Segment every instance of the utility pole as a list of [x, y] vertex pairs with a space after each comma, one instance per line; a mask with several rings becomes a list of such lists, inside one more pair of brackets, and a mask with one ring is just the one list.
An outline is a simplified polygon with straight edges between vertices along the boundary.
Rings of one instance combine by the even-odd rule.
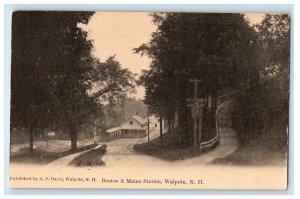
[[162, 118], [161, 115], [159, 119], [160, 127], [160, 139], [161, 147], [163, 147], [163, 142], [162, 138], [163, 136], [162, 123]]
[[[202, 119], [203, 114], [204, 100], [197, 97], [198, 85], [201, 81], [201, 80], [194, 79], [193, 81], [191, 78], [190, 82], [194, 83], [194, 95], [193, 99], [188, 99], [188, 103], [189, 102], [191, 103], [187, 106], [191, 108], [192, 116], [194, 124], [193, 137], [193, 144], [195, 148], [198, 148], [198, 143], [199, 145], [200, 152], [201, 150], [202, 129]], [[199, 135], [198, 132], [198, 126], [199, 128]], [[199, 94], [200, 96], [200, 93]]]
[[150, 123], [149, 116], [149, 112], [147, 112], [148, 120], [148, 143], [150, 140]]
[[[193, 83], [194, 83], [194, 98], [192, 99], [196, 100], [197, 98], [198, 84], [199, 82], [200, 84], [201, 80], [193, 79], [195, 80], [190, 79], [189, 81]], [[200, 96], [200, 93], [199, 94]]]

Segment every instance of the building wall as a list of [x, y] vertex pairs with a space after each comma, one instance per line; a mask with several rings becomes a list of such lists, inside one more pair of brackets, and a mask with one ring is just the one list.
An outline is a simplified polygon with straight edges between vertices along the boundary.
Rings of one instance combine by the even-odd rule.
[[122, 129], [121, 137], [126, 138], [138, 138], [145, 137], [146, 135], [146, 130], [128, 130]]
[[146, 130], [127, 130], [121, 129], [123, 130], [118, 130], [114, 132], [107, 133], [107, 132], [101, 135], [100, 138], [101, 140], [105, 141], [109, 141], [121, 138], [141, 138], [146, 136], [147, 135]]
[[133, 118], [129, 118], [128, 120], [121, 125], [122, 129], [137, 129], [144, 128], [145, 125], [141, 124], [134, 119]]
[[117, 131], [109, 133], [109, 137], [112, 139], [116, 139], [121, 137], [121, 130], [117, 130]]

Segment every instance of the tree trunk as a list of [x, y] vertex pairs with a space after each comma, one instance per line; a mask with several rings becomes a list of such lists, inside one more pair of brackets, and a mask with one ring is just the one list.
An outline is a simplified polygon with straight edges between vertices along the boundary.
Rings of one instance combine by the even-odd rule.
[[175, 118], [173, 116], [171, 119], [171, 129], [174, 130], [175, 126]]
[[163, 136], [162, 123], [162, 118], [161, 116], [159, 120], [160, 124], [160, 136], [161, 148], [163, 145], [163, 141], [162, 138], [163, 140]]
[[93, 134], [93, 139], [95, 145], [96, 143], [97, 131], [96, 120], [94, 121]]
[[212, 124], [214, 129], [216, 125], [216, 115], [217, 105], [218, 107], [217, 102], [217, 93], [216, 89], [213, 93], [213, 108], [212, 109], [213, 119]]
[[76, 150], [77, 148], [77, 135], [76, 126], [74, 125], [71, 132], [71, 150]]
[[193, 118], [194, 122], [193, 133], [193, 145], [196, 150], [198, 147], [198, 126], [197, 119], [199, 118]]
[[168, 130], [170, 134], [171, 131], [171, 118], [169, 116], [168, 121]]
[[191, 135], [189, 131], [189, 130], [188, 113], [189, 115], [188, 107], [182, 107], [181, 110], [178, 111], [178, 126], [180, 134], [181, 134], [182, 140], [184, 143], [188, 143], [191, 139], [192, 136]]
[[34, 132], [34, 128], [32, 125], [30, 128], [30, 133], [29, 131], [30, 135], [29, 140], [29, 146], [30, 144], [29, 148], [29, 152], [32, 153], [33, 153], [33, 140], [34, 134], [33, 136]]

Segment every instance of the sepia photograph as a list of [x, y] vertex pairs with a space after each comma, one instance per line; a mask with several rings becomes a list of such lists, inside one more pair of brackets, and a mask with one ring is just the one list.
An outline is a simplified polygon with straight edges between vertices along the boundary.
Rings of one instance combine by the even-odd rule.
[[17, 10], [12, 13], [11, 24], [11, 84], [10, 109], [9, 184], [10, 188], [58, 188], [163, 189], [204, 190], [208, 189], [235, 190], [284, 190], [288, 188], [288, 176], [290, 57], [290, 15], [286, 13], [234, 13], [174, 12], [122, 12], [86, 11], [41, 11]]

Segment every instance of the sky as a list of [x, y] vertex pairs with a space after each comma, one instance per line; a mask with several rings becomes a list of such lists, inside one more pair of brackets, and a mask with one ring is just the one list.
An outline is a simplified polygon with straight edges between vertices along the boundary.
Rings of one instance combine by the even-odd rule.
[[[156, 31], [156, 26], [152, 23], [150, 13], [144, 12], [96, 12], [92, 17], [87, 25], [80, 26], [89, 32], [89, 38], [93, 40], [94, 44], [94, 56], [99, 58], [103, 62], [110, 56], [115, 55], [117, 60], [121, 63], [122, 66], [139, 75], [143, 69], [147, 69], [151, 61], [146, 55], [142, 57], [138, 54], [134, 54], [132, 49], [137, 47], [144, 43], [148, 43], [150, 41], [152, 32]], [[259, 13], [249, 13], [245, 15], [249, 20], [251, 24], [259, 23], [263, 19], [263, 14]], [[145, 94], [144, 87], [138, 86], [134, 95], [136, 98], [143, 99]]]

